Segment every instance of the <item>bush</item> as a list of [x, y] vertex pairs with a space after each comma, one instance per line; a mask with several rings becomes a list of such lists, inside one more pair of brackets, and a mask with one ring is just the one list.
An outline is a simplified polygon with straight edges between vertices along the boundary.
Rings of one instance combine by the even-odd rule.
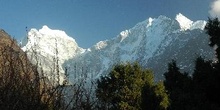
[[0, 42], [0, 94], [0, 109], [3, 110], [9, 110], [20, 109], [24, 110], [37, 109], [43, 110], [48, 109], [60, 109], [64, 107], [64, 102], [62, 96], [60, 86], [55, 87], [49, 83], [49, 81], [44, 76], [39, 74], [37, 70], [37, 67], [31, 64], [26, 55], [20, 48], [17, 44], [15, 40], [10, 39], [7, 34], [1, 31]]

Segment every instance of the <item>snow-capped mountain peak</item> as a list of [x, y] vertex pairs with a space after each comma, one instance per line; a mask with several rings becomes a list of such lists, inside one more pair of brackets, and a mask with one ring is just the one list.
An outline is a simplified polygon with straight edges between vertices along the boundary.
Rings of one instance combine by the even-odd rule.
[[76, 56], [85, 52], [85, 49], [79, 47], [75, 40], [71, 37], [67, 35], [64, 31], [58, 30], [53, 30], [48, 27], [45, 24], [41, 29], [37, 30], [38, 29], [31, 29], [28, 33], [27, 44], [23, 47], [22, 48], [23, 51], [27, 52], [29, 59], [31, 59], [34, 64], [39, 64], [38, 66], [43, 68], [44, 71], [50, 72], [56, 70], [52, 68], [56, 61], [55, 61], [56, 59], [59, 63], [59, 70], [61, 77], [61, 83], [60, 81], [61, 84], [64, 78], [64, 68], [62, 68], [62, 64], [66, 61]]
[[[53, 30], [44, 25], [41, 30], [32, 29], [29, 33], [29, 39], [27, 44], [22, 48], [30, 54], [33, 53], [30, 48], [35, 48], [39, 57], [45, 65], [44, 64], [45, 68], [52, 65], [52, 69], [54, 63], [53, 59], [58, 56], [59, 60], [59, 67], [61, 72], [64, 73], [64, 68], [69, 67], [68, 73], [70, 74], [70, 80], [81, 78], [86, 72], [86, 76], [90, 78], [97, 78], [101, 75], [107, 74], [111, 70], [112, 66], [120, 62], [127, 62], [125, 61], [133, 62], [137, 61], [144, 67], [151, 68], [155, 73], [156, 79], [161, 79], [163, 78], [162, 74], [167, 70], [167, 64], [173, 59], [177, 60], [177, 63], [181, 64], [180, 68], [189, 71], [194, 71], [186, 68], [184, 68], [194, 64], [194, 59], [199, 55], [207, 57], [211, 59], [214, 55], [211, 50], [212, 50], [208, 45], [208, 38], [203, 30], [206, 23], [205, 21], [197, 21], [193, 22], [182, 14], [178, 14], [175, 19], [170, 18], [161, 15], [157, 18], [150, 18], [137, 24], [132, 28], [121, 32], [116, 37], [109, 40], [101, 41], [86, 50], [79, 47], [73, 38], [69, 37], [64, 31], [58, 30]], [[53, 54], [57, 48], [58, 52], [58, 55]]]
[[192, 21], [180, 13], [176, 15], [176, 19], [178, 22], [182, 30], [185, 30], [190, 29], [190, 28], [193, 23], [193, 21]]
[[53, 31], [46, 25], [42, 26], [42, 29], [38, 30], [42, 33], [47, 33], [48, 35], [48, 32]]
[[41, 29], [39, 29], [39, 33], [44, 36], [55, 37], [57, 38], [62, 37], [62, 39], [73, 40], [71, 41], [75, 42], [75, 38], [74, 40], [73, 37], [68, 36], [65, 32], [61, 30], [57, 30], [51, 29], [46, 25], [44, 25], [44, 27], [43, 25]]

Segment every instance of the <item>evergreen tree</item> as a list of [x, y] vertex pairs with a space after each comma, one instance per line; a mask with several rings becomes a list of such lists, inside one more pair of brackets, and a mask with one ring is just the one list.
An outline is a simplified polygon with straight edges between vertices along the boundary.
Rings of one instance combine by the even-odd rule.
[[192, 91], [191, 93], [192, 86], [191, 82], [192, 82], [191, 78], [189, 77], [187, 73], [184, 73], [184, 74], [180, 72], [178, 67], [177, 66], [175, 61], [172, 61], [172, 62], [168, 64], [168, 72], [167, 72], [164, 74], [165, 78], [164, 84], [169, 96], [171, 105], [170, 105], [169, 109], [172, 110], [187, 110], [191, 108], [191, 102], [190, 104], [191, 99]]
[[220, 22], [218, 19], [218, 18], [211, 19], [209, 18], [207, 23], [205, 27], [205, 29], [210, 38], [210, 44], [208, 44], [212, 47], [214, 47], [216, 54], [217, 62], [206, 61], [203, 59], [201, 57], [196, 60], [196, 65], [195, 70], [193, 75], [193, 79], [195, 91], [197, 101], [198, 100], [202, 100], [200, 101], [202, 102], [197, 105], [204, 108], [206, 107], [207, 108], [220, 109], [220, 66], [220, 47], [219, 49], [220, 43]]
[[[217, 63], [213, 63], [212, 66], [213, 71], [212, 72], [210, 80], [211, 80], [210, 82], [210, 86], [211, 86], [209, 90], [210, 90], [208, 94], [209, 99], [214, 103], [217, 103], [220, 108], [220, 79], [219, 81], [220, 77], [220, 61], [219, 63], [220, 59], [220, 22], [218, 18], [211, 19], [209, 18], [208, 22], [205, 28], [207, 32], [207, 33], [210, 37], [210, 43], [213, 48], [214, 45], [216, 49], [215, 49], [218, 62]], [[211, 92], [212, 91], [214, 92]]]
[[171, 110], [184, 110], [189, 109], [198, 110], [205, 109], [216, 110], [220, 109], [220, 62], [219, 64], [220, 58], [220, 23], [218, 19], [219, 18], [211, 19], [209, 18], [208, 22], [205, 27], [207, 33], [210, 37], [210, 43], [209, 45], [215, 49], [217, 61], [218, 62], [214, 63], [210, 61], [206, 61], [202, 58], [200, 57], [196, 59], [195, 66], [195, 68], [192, 79], [186, 74], [181, 73], [176, 65], [175, 61], [169, 64], [168, 68], [168, 72], [165, 73], [165, 79], [164, 83], [169, 95], [171, 102], [171, 104], [169, 108]]
[[205, 27], [206, 32], [210, 37], [210, 44], [208, 44], [212, 47], [213, 47], [217, 48], [215, 49], [217, 58], [219, 61], [220, 57], [220, 47], [219, 49], [220, 45], [220, 23], [218, 19], [219, 18], [211, 19], [209, 18], [207, 23]]
[[217, 83], [219, 79], [217, 76], [218, 73], [217, 73], [215, 68], [213, 66], [211, 61], [206, 61], [202, 58], [200, 57], [196, 59], [196, 64], [193, 76], [193, 80], [194, 96], [194, 104], [196, 109], [208, 109], [215, 110], [220, 109], [218, 100], [219, 94], [219, 84]]

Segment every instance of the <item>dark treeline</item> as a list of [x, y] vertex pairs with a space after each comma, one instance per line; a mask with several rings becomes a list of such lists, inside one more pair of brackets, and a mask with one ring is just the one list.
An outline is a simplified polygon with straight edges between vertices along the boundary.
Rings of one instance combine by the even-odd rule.
[[[37, 71], [37, 67], [33, 65], [29, 62], [25, 53], [24, 53], [16, 47], [14, 41], [12, 40], [5, 46], [0, 46], [0, 109], [3, 110], [66, 110], [90, 110], [94, 109], [107, 110], [111, 109], [120, 110], [220, 110], [220, 42], [220, 21], [217, 18], [213, 19], [209, 19], [205, 29], [210, 38], [210, 46], [214, 48], [216, 53], [216, 59], [212, 60], [205, 60], [201, 57], [196, 58], [194, 72], [190, 75], [187, 73], [180, 71], [175, 61], [171, 61], [168, 65], [168, 69], [166, 73], [164, 73], [165, 79], [155, 83], [153, 73], [150, 69], [144, 69], [137, 63], [129, 63], [119, 64], [114, 67], [109, 74], [98, 79], [96, 83], [91, 83], [90, 87], [85, 87], [85, 81], [71, 85], [53, 85], [41, 72]], [[6, 42], [6, 40], [1, 38], [0, 41]], [[64, 89], [71, 86], [71, 90], [67, 89]], [[64, 94], [66, 92], [68, 96]]]
[[220, 24], [219, 20], [217, 18], [213, 19], [209, 19], [205, 29], [207, 33], [210, 37], [210, 46], [215, 48], [216, 57], [215, 61], [210, 61], [212, 60], [207, 61], [200, 57], [195, 60], [195, 65], [194, 72], [191, 77], [186, 73], [181, 73], [178, 68], [175, 61], [171, 62], [168, 67], [168, 72], [164, 73], [165, 79], [164, 84], [168, 93], [170, 101], [170, 106], [167, 108], [170, 110], [220, 110], [220, 62], [219, 64], [220, 58]]

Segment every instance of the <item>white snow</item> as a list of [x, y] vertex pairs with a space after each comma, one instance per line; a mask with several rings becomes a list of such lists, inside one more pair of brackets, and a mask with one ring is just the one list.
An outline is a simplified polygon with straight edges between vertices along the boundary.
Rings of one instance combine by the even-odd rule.
[[199, 20], [195, 22], [194, 22], [190, 28], [190, 30], [199, 29], [204, 30], [205, 27], [207, 22], [205, 21]]
[[[140, 59], [147, 63], [149, 59], [153, 58], [154, 56], [158, 56], [164, 54], [165, 48], [169, 46], [173, 40], [174, 41], [180, 34], [188, 33], [195, 29], [199, 29], [203, 30], [206, 23], [205, 21], [198, 21], [194, 22], [189, 19], [180, 13], [176, 16], [176, 20], [169, 18], [165, 16], [160, 16], [157, 18], [150, 18], [144, 21], [139, 23], [132, 28], [121, 32], [117, 37], [109, 40], [99, 42], [90, 48], [86, 49], [79, 47], [73, 38], [69, 36], [63, 31], [50, 29], [49, 27], [45, 26], [39, 30], [33, 29], [27, 34], [29, 35], [27, 44], [22, 49], [27, 52], [32, 53], [31, 48], [35, 48], [39, 55], [39, 59], [43, 59], [42, 64], [45, 59], [47, 62], [51, 62], [55, 56], [56, 48], [58, 51], [58, 55], [59, 61], [60, 71], [64, 73], [63, 65], [67, 60], [70, 67], [74, 67], [75, 64], [79, 64], [83, 67], [89, 67], [90, 72], [89, 74], [95, 77], [100, 75], [104, 72], [108, 71], [109, 67], [121, 61], [128, 61], [132, 62]], [[49, 63], [45, 66], [53, 66], [53, 64]], [[85, 61], [87, 63], [81, 63]], [[79, 76], [73, 77], [75, 78]]]
[[121, 38], [121, 41], [119, 42], [121, 42], [128, 36], [129, 32], [129, 30], [124, 30], [126, 31], [122, 31], [120, 34]]
[[148, 20], [149, 23], [148, 23], [147, 27], [151, 26], [154, 19], [150, 17]]
[[[27, 43], [23, 48], [22, 46], [23, 51], [26, 51], [29, 56], [29, 59], [35, 61], [38, 59], [43, 59], [38, 62], [38, 64], [45, 70], [43, 71], [51, 71], [52, 73], [51, 68], [53, 71], [55, 61], [53, 60], [57, 59], [59, 63], [59, 66], [60, 76], [64, 76], [64, 68], [62, 68], [63, 63], [68, 60], [73, 58], [79, 54], [81, 54], [85, 52], [85, 49], [78, 47], [78, 45], [73, 38], [67, 35], [64, 31], [58, 30], [53, 30], [44, 25], [39, 31], [36, 29], [31, 29], [28, 33], [28, 39]], [[62, 79], [61, 82], [62, 84], [63, 77], [59, 78]], [[37, 63], [37, 62], [33, 62], [33, 63]], [[37, 57], [32, 57], [35, 56]]]
[[191, 25], [192, 25], [193, 21], [192, 21], [180, 13], [176, 15], [176, 19], [179, 23], [180, 26], [182, 30], [185, 30], [190, 29]]
[[99, 50], [106, 47], [107, 46], [107, 42], [105, 41], [100, 41], [95, 45], [95, 49]]
[[45, 25], [41, 28], [43, 29], [39, 29], [39, 33], [43, 35], [45, 37], [54, 37], [58, 38], [58, 37], [63, 39], [72, 40], [74, 43], [75, 41], [76, 40], [66, 34], [64, 31], [60, 30], [53, 30], [48, 27], [48, 26]]

